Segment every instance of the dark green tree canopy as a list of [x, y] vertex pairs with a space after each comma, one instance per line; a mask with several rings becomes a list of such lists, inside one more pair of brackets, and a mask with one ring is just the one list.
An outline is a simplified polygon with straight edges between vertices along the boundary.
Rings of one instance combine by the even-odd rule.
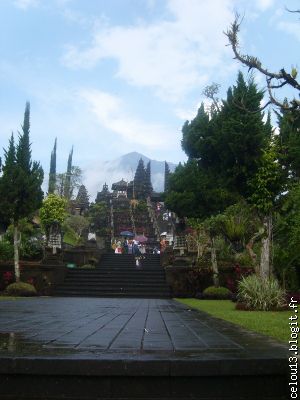
[[166, 199], [168, 207], [181, 215], [192, 217], [204, 218], [219, 213], [242, 197], [249, 197], [252, 193], [252, 189], [249, 185], [249, 181], [257, 172], [261, 165], [263, 155], [271, 136], [271, 127], [269, 118], [265, 124], [263, 120], [264, 115], [260, 112], [247, 112], [239, 106], [241, 102], [251, 111], [257, 110], [263, 97], [263, 93], [258, 90], [253, 80], [245, 81], [243, 75], [239, 72], [236, 84], [228, 90], [227, 97], [220, 108], [210, 115], [205, 110], [202, 103], [194, 120], [185, 123], [182, 130], [183, 134], [182, 145], [189, 159], [185, 165], [177, 168], [171, 177]]
[[31, 152], [29, 138], [29, 129], [30, 107], [28, 102], [26, 104], [24, 119], [24, 123], [22, 127], [22, 134], [19, 134], [19, 141], [17, 146], [15, 146], [13, 134], [11, 137], [8, 148], [5, 152], [5, 161], [2, 169], [3, 173], [0, 179], [0, 206], [2, 218], [3, 219], [17, 225], [19, 220], [29, 215], [40, 207], [43, 197], [43, 192], [41, 188], [43, 180], [43, 171], [39, 163], [31, 160]]

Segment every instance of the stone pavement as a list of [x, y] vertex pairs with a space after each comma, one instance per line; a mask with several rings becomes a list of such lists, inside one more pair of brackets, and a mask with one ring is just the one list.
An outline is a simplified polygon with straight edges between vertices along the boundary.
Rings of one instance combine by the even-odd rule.
[[[213, 399], [230, 398], [283, 399], [287, 368], [287, 347], [264, 336], [255, 334], [187, 307], [172, 300], [146, 299], [57, 298], [29, 298], [20, 300], [0, 301], [0, 373], [8, 391], [17, 376], [46, 377], [51, 375], [62, 376], [81, 376], [114, 377], [163, 377], [176, 377], [177, 385], [179, 377], [197, 378], [197, 386], [193, 380], [188, 386], [192, 392], [186, 398]], [[120, 397], [112, 393], [112, 380], [110, 379], [110, 390], [102, 397], [83, 397], [82, 393], [79, 398], [160, 398], [157, 393], [151, 397], [147, 388], [145, 393], [140, 391], [136, 395], [124, 394]], [[166, 389], [160, 388], [166, 398], [183, 398], [184, 394], [178, 395], [169, 380]], [[234, 397], [232, 389], [238, 376], [240, 386], [235, 389], [239, 392], [244, 384], [248, 391], [246, 397]], [[219, 378], [220, 386], [218, 393], [213, 390], [214, 385], [206, 386], [213, 377], [216, 386]], [[199, 391], [199, 383], [203, 379], [203, 398]], [[153, 391], [154, 381], [150, 386]], [[77, 387], [73, 381], [72, 388]], [[262, 387], [266, 394], [262, 395]]]

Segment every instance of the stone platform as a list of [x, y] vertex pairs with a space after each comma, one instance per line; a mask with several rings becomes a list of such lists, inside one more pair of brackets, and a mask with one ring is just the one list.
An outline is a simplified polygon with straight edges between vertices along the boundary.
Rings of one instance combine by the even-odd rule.
[[191, 399], [239, 399], [274, 400], [287, 398], [287, 347], [264, 336], [249, 332], [232, 324], [216, 319], [204, 313], [193, 310], [172, 300], [143, 299], [59, 298], [32, 298], [21, 300], [0, 301], [0, 399], [172, 399], [176, 400]]

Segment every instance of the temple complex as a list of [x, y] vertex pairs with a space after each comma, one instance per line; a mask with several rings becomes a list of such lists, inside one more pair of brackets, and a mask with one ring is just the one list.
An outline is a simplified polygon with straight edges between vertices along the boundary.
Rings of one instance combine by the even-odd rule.
[[[131, 232], [135, 235], [143, 235], [148, 238], [147, 245], [154, 247], [159, 245], [160, 237], [161, 233], [165, 233], [169, 238], [173, 237], [175, 219], [173, 214], [164, 209], [164, 205], [162, 201], [162, 193], [154, 192], [151, 180], [151, 164], [149, 161], [145, 167], [142, 157], [138, 163], [133, 181], [127, 182], [122, 178], [120, 181], [113, 183], [110, 192], [107, 184], [105, 183], [101, 191], [97, 193], [96, 199], [96, 203], [104, 202], [108, 207], [108, 213], [107, 218], [110, 233], [107, 234], [106, 243], [111, 243], [120, 237], [121, 231], [127, 231]], [[165, 163], [165, 179], [169, 179], [170, 170], [167, 163]], [[165, 188], [167, 184], [165, 181]]]

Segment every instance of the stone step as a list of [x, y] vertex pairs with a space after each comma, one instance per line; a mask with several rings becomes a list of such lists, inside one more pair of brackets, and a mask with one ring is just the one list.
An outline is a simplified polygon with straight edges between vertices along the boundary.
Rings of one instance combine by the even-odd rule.
[[103, 297], [108, 296], [113, 297], [114, 295], [126, 297], [143, 296], [154, 298], [163, 296], [165, 298], [170, 297], [170, 290], [165, 279], [165, 273], [160, 264], [160, 255], [145, 255], [145, 259], [141, 261], [142, 268], [137, 269], [135, 263], [135, 257], [131, 254], [118, 254], [110, 253], [103, 255], [97, 268], [88, 270], [82, 269], [69, 269], [63, 284], [57, 285], [54, 291], [54, 295], [63, 296], [88, 296]]

